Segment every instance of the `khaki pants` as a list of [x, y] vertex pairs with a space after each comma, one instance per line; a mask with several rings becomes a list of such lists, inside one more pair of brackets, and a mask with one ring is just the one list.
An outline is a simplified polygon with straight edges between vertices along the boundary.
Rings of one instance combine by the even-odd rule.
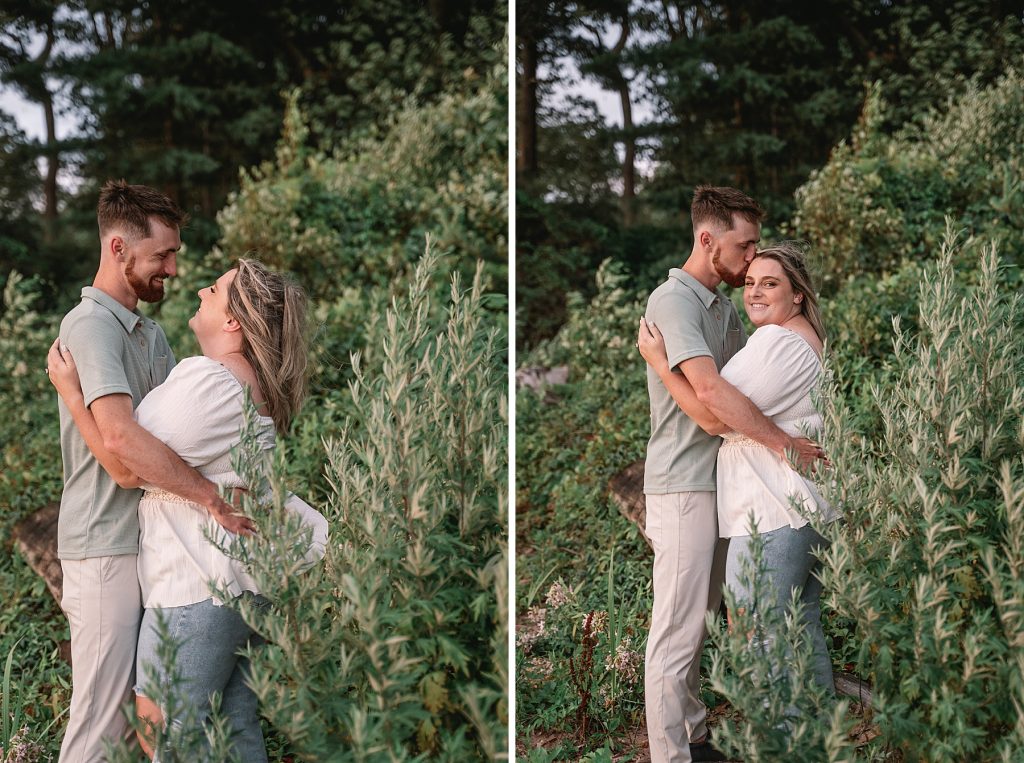
[[61, 747], [59, 763], [92, 763], [105, 760], [103, 740], [113, 743], [134, 737], [121, 706], [133, 700], [136, 646], [142, 612], [136, 555], [119, 555], [78, 560], [62, 560], [63, 590], [61, 606], [70, 622], [73, 689], [68, 726]]
[[646, 496], [646, 530], [654, 549], [653, 589], [654, 593], [652, 620], [647, 644], [645, 666], [645, 706], [652, 763], [690, 763], [689, 743], [706, 735], [706, 708], [700, 698], [700, 661], [705, 632], [706, 611], [717, 611], [720, 605], [728, 540], [718, 538], [716, 492], [687, 492]]

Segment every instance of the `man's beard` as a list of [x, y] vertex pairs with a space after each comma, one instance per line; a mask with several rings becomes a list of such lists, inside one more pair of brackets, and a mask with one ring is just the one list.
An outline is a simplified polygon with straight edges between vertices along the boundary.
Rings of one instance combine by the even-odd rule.
[[748, 264], [744, 263], [742, 270], [737, 272], [727, 270], [722, 264], [720, 260], [721, 251], [719, 247], [714, 253], [712, 259], [713, 268], [725, 283], [732, 287], [740, 287], [744, 286]]
[[153, 284], [152, 281], [146, 282], [139, 278], [134, 273], [135, 255], [131, 255], [126, 264], [124, 273], [128, 283], [138, 298], [144, 302], [151, 303], [160, 302], [164, 296], [164, 291], [163, 284]]

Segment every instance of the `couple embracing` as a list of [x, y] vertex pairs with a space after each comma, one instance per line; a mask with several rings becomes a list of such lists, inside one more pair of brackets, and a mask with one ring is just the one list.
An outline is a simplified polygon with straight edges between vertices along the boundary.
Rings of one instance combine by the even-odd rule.
[[[734, 188], [702, 186], [695, 190], [691, 212], [694, 240], [690, 256], [651, 295], [639, 328], [638, 347], [646, 361], [652, 430], [645, 463], [646, 531], [654, 549], [653, 612], [645, 659], [645, 702], [652, 763], [725, 760], [711, 743], [699, 691], [701, 652], [705, 634], [705, 612], [718, 612], [725, 583], [742, 603], [751, 599], [740, 574], [744, 557], [750, 556], [750, 516], [763, 540], [769, 599], [763, 606], [784, 610], [794, 589], [800, 592], [806, 626], [814, 648], [814, 677], [829, 693], [834, 691], [831, 668], [820, 621], [817, 549], [827, 544], [808, 522], [807, 515], [818, 514], [826, 523], [836, 516], [806, 472], [825, 456], [820, 447], [806, 436], [821, 432], [822, 422], [810, 396], [819, 376], [825, 333], [802, 251], [788, 243], [757, 250], [764, 210], [757, 202]], [[742, 289], [745, 309], [756, 330], [748, 340], [732, 302], [717, 287], [723, 282]]]
[[[246, 258], [199, 292], [199, 309], [188, 322], [204, 354], [177, 363], [160, 325], [136, 311], [138, 301], [159, 302], [164, 296], [164, 279], [175, 277], [184, 213], [160, 191], [119, 181], [105, 184], [99, 198], [100, 264], [92, 286], [83, 288], [81, 302], [66, 315], [47, 359], [47, 372], [60, 396], [60, 429], [65, 482], [58, 523], [58, 552], [63, 572], [62, 608], [70, 622], [73, 690], [69, 721], [60, 752], [60, 763], [90, 763], [107, 759], [105, 747], [132, 736], [123, 707], [132, 700], [144, 731], [138, 737], [145, 752], [153, 757], [153, 731], [187, 719], [164, 717], [156, 686], [168, 680], [156, 653], [162, 624], [177, 647], [175, 664], [190, 722], [200, 727], [210, 710], [211, 694], [220, 693], [222, 713], [230, 724], [235, 755], [246, 761], [267, 760], [255, 695], [247, 684], [248, 662], [239, 652], [261, 639], [211, 588], [267, 606], [268, 601], [244, 567], [208, 540], [209, 535], [228, 545], [258, 528], [222, 497], [234, 487], [258, 492], [261, 486], [245, 485], [232, 466], [232, 450], [239, 442], [248, 399], [257, 407], [259, 448], [268, 452], [287, 429], [303, 401], [306, 375], [305, 296], [297, 284]], [[286, 507], [311, 528], [309, 563], [323, 555], [327, 521], [299, 498], [289, 494]]]

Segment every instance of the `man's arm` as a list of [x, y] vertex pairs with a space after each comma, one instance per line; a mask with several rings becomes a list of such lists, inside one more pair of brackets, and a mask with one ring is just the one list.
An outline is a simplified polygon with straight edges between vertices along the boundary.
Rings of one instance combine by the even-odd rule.
[[698, 400], [705, 405], [712, 414], [730, 428], [764, 445], [786, 459], [788, 451], [796, 451], [797, 468], [810, 468], [822, 454], [821, 449], [805, 437], [794, 438], [784, 432], [761, 412], [750, 400], [720, 375], [712, 358], [708, 356], [699, 356], [684, 361], [678, 366], [693, 387]]
[[730, 429], [710, 412], [707, 407], [698, 400], [692, 386], [683, 374], [675, 372], [670, 368], [663, 336], [655, 324], [647, 322], [645, 317], [640, 317], [637, 346], [643, 358], [657, 375], [680, 409], [703, 430], [710, 435], [722, 435]]
[[121, 460], [104, 447], [104, 442], [94, 419], [81, 396], [64, 400], [65, 405], [71, 415], [75, 425], [93, 456], [115, 481], [122, 488], [130, 489], [139, 487], [141, 483], [137, 475], [130, 470]]
[[104, 447], [144, 481], [207, 508], [216, 521], [232, 533], [246, 533], [256, 529], [250, 519], [234, 513], [234, 508], [220, 497], [217, 485], [186, 464], [178, 455], [134, 420], [131, 397], [123, 394], [112, 394], [95, 399], [90, 407], [103, 440]]
[[730, 431], [729, 427], [719, 418], [712, 413], [708, 406], [701, 402], [691, 384], [685, 375], [672, 372], [665, 363], [662, 367], [654, 367], [660, 379], [680, 409], [704, 431], [710, 435], [720, 435]]
[[91, 413], [85, 405], [79, 378], [69, 352], [63, 351], [57, 338], [49, 349], [47, 357], [47, 374], [85, 443], [94, 457], [120, 487], [128, 489], [139, 487], [140, 483], [138, 476], [133, 473], [117, 458], [104, 448], [102, 437]]

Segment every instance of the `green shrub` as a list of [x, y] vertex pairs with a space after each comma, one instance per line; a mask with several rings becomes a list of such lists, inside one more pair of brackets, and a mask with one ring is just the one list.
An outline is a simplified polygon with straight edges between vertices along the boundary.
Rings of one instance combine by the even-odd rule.
[[271, 643], [251, 652], [254, 685], [263, 713], [299, 756], [312, 760], [388, 760], [421, 755], [463, 760], [495, 759], [505, 749], [507, 714], [507, 493], [507, 404], [501, 358], [506, 349], [504, 336], [487, 322], [480, 271], [468, 291], [454, 275], [445, 319], [434, 321], [433, 282], [439, 257], [427, 253], [404, 295], [387, 311], [382, 336], [383, 361], [378, 372], [366, 373], [355, 356], [351, 416], [339, 432], [327, 436], [321, 449], [330, 490], [324, 509], [332, 534], [324, 562], [305, 574], [296, 574], [302, 546], [282, 520], [280, 505], [265, 520], [273, 530], [260, 540], [277, 550], [251, 554], [254, 577], [276, 605], [264, 614], [242, 604], [242, 612]]
[[3, 450], [3, 467], [0, 471], [0, 504], [19, 517], [58, 496], [62, 485], [60, 459], [51, 457], [59, 439], [56, 394], [45, 373], [46, 354], [58, 331], [60, 316], [39, 314], [34, 307], [40, 295], [36, 281], [26, 281], [15, 270], [7, 275], [3, 295], [3, 310], [0, 317], [0, 400], [4, 401], [5, 416], [0, 417], [0, 443]]
[[[516, 400], [517, 611], [520, 623], [532, 623], [517, 636], [517, 728], [522, 739], [535, 730], [561, 729], [590, 735], [582, 740], [584, 750], [619, 749], [621, 737], [638, 723], [643, 713], [642, 660], [650, 611], [649, 550], [636, 529], [621, 516], [607, 494], [608, 479], [641, 456], [648, 433], [646, 384], [643, 363], [633, 344], [643, 303], [621, 267], [606, 261], [596, 273], [596, 295], [589, 303], [579, 292], [568, 297], [568, 320], [556, 336], [541, 343], [523, 359], [526, 366], [569, 365], [569, 383], [536, 391], [520, 388]], [[578, 745], [552, 759], [579, 753]], [[531, 759], [544, 759], [542, 751], [532, 751]]]
[[430, 232], [439, 251], [450, 256], [464, 275], [471, 277], [475, 260], [488, 262], [488, 276], [503, 284], [507, 278], [507, 131], [506, 72], [503, 62], [486, 72], [467, 71], [461, 86], [424, 104], [411, 95], [384, 130], [353, 138], [328, 154], [305, 149], [307, 130], [293, 94], [275, 161], [241, 173], [241, 187], [218, 217], [223, 233], [219, 249], [238, 254], [254, 249], [267, 264], [295, 273], [314, 297], [330, 299], [346, 288], [389, 285], [394, 274], [408, 272], [420, 253], [424, 236]]
[[944, 224], [944, 216], [952, 212], [952, 194], [939, 162], [935, 157], [907, 151], [897, 140], [880, 133], [880, 114], [884, 108], [879, 91], [876, 87], [869, 94], [851, 143], [841, 143], [833, 152], [828, 163], [819, 170], [812, 172], [808, 181], [796, 191], [797, 208], [792, 223], [793, 235], [812, 242], [820, 255], [821, 288], [824, 294], [835, 294], [848, 278], [862, 273], [877, 274], [894, 270], [905, 257], [923, 258], [936, 248]]
[[939, 250], [949, 216], [956, 228], [966, 228], [974, 235], [1001, 239], [1001, 251], [1007, 262], [1024, 263], [1024, 227], [1020, 213], [1024, 210], [1024, 188], [1020, 181], [1024, 152], [1024, 73], [1012, 68], [987, 89], [967, 85], [945, 111], [930, 114], [920, 125], [889, 136], [882, 125], [885, 108], [878, 86], [870, 89], [861, 118], [850, 142], [838, 145], [826, 166], [814, 172], [796, 193], [797, 209], [788, 233], [810, 241], [822, 255], [823, 293], [836, 294], [850, 278], [864, 274], [883, 275], [896, 271], [904, 260], [933, 260]]
[[732, 617], [728, 630], [717, 616], [708, 616], [709, 635], [715, 646], [709, 677], [712, 685], [743, 718], [739, 722], [726, 718], [715, 733], [716, 746], [747, 763], [771, 763], [782, 760], [798, 763], [816, 763], [823, 761], [852, 763], [856, 756], [847, 736], [852, 723], [847, 716], [849, 702], [834, 702], [814, 680], [812, 647], [807, 637], [802, 617], [802, 605], [795, 594], [783, 615], [770, 607], [757, 608], [757, 602], [767, 600], [768, 592], [762, 540], [754, 528], [750, 557], [742, 562], [739, 578], [752, 599], [739, 607], [731, 590], [726, 589], [724, 599]]
[[998, 751], [1012, 759], [1021, 753], [1018, 719], [1023, 644], [1012, 624], [1019, 615], [1020, 565], [1015, 562], [1024, 482], [1021, 374], [1024, 370], [1020, 298], [1011, 295], [1001, 274], [995, 244], [987, 248], [975, 285], [958, 278], [954, 267], [955, 241], [947, 237], [938, 265], [924, 268], [920, 292], [919, 334], [912, 336], [897, 326], [890, 384], [872, 391], [881, 426], [876, 436], [862, 431], [835, 390], [826, 399], [827, 447], [835, 467], [831, 498], [845, 511], [846, 523], [829, 531], [833, 545], [825, 556], [824, 582], [833, 608], [856, 623], [859, 642], [857, 671], [870, 679], [876, 696], [875, 715], [885, 746], [901, 750], [908, 758], [934, 761], [995, 760]]

